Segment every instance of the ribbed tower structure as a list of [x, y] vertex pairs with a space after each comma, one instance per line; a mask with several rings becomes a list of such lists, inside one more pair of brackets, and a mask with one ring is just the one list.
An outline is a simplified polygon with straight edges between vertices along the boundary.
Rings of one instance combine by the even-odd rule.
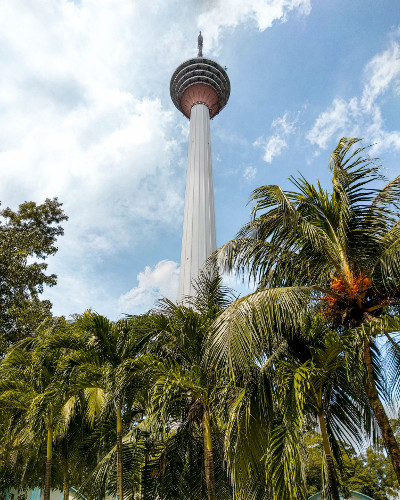
[[219, 113], [227, 103], [230, 93], [230, 82], [226, 72], [217, 62], [202, 57], [203, 38], [200, 31], [198, 39], [198, 57], [184, 62], [176, 69], [171, 78], [170, 89], [171, 98], [175, 105], [190, 121], [190, 129], [185, 201], [179, 289], [179, 300], [183, 300], [187, 295], [194, 296], [193, 280], [197, 278], [207, 259], [216, 248], [216, 238], [213, 181], [211, 155], [210, 128], [210, 119]]

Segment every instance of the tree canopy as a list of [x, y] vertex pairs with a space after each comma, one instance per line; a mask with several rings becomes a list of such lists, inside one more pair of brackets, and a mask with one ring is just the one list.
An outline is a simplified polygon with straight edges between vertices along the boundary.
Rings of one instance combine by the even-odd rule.
[[46, 200], [43, 204], [37, 204], [33, 201], [22, 203], [16, 212], [9, 208], [0, 211], [0, 354], [4, 352], [10, 345], [32, 332], [46, 317], [50, 316], [51, 304], [48, 300], [41, 300], [40, 296], [45, 286], [54, 286], [57, 278], [55, 274], [48, 274], [45, 259], [57, 252], [56, 239], [64, 233], [61, 223], [68, 219], [62, 209], [62, 204], [55, 198]]

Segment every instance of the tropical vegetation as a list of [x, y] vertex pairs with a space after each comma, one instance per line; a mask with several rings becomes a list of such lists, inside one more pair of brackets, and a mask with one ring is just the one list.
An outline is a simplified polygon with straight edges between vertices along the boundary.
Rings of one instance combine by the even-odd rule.
[[[234, 239], [216, 251], [196, 282], [196, 295], [176, 304], [164, 298], [149, 312], [112, 321], [90, 310], [69, 319], [51, 317], [49, 304], [39, 298], [44, 284], [55, 284], [56, 276], [47, 276], [44, 262], [34, 262], [54, 253], [56, 237], [62, 234], [61, 222], [66, 219], [57, 200], [23, 204], [16, 214], [7, 208], [1, 241], [2, 287], [0, 385], [0, 496], [12, 487], [22, 493], [39, 485], [45, 500], [49, 500], [51, 489], [62, 490], [65, 498], [72, 484], [83, 499], [98, 500], [109, 498], [140, 500], [224, 499], [257, 500], [303, 499], [320, 490], [325, 500], [338, 500], [354, 489], [381, 500], [398, 494], [400, 477], [399, 424], [400, 354], [398, 309], [400, 304], [400, 177], [385, 183], [376, 160], [369, 157], [359, 140], [343, 138], [331, 156], [332, 188], [292, 178], [293, 191], [269, 185], [256, 189], [251, 198], [253, 206], [251, 218]], [[236, 272], [254, 282], [257, 291], [239, 299], [222, 283], [221, 271]]]

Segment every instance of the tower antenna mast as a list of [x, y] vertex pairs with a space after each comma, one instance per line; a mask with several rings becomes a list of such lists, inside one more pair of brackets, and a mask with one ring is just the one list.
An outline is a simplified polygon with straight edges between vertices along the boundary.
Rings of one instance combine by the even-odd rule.
[[203, 47], [203, 37], [200, 30], [200, 32], [198, 36], [198, 57], [203, 57], [202, 51]]

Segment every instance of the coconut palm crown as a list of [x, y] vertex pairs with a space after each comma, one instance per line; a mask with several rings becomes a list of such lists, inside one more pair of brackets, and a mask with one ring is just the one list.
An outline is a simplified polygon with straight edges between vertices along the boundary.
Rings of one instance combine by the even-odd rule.
[[[316, 185], [309, 183], [304, 177], [290, 178], [294, 186], [293, 191], [283, 191], [278, 185], [267, 185], [254, 190], [250, 200], [253, 204], [251, 220], [239, 232], [236, 238], [217, 250], [216, 257], [221, 268], [249, 275], [258, 285], [257, 292], [241, 299], [226, 309], [219, 319], [219, 324], [212, 342], [215, 356], [242, 360], [252, 350], [262, 356], [273, 343], [276, 332], [295, 328], [305, 310], [315, 306], [321, 309], [330, 323], [340, 331], [358, 326], [369, 321], [377, 321], [383, 312], [390, 313], [399, 308], [400, 299], [400, 176], [380, 188], [385, 180], [374, 158], [368, 156], [365, 147], [358, 147], [360, 139], [342, 138], [330, 158], [330, 168], [333, 174], [331, 192], [324, 189], [318, 181]], [[360, 335], [358, 344], [365, 363], [364, 387], [400, 482], [400, 451], [395, 439], [382, 403], [374, 362], [374, 336]]]
[[254, 191], [251, 198], [253, 204], [252, 219], [238, 232], [238, 238], [224, 245], [218, 252], [219, 263], [229, 270], [248, 271], [261, 288], [301, 285], [313, 288], [318, 294], [322, 292], [331, 312], [340, 314], [340, 323], [358, 324], [365, 314], [379, 315], [382, 310], [399, 303], [400, 281], [400, 176], [391, 181], [382, 190], [377, 187], [378, 183], [384, 180], [374, 159], [364, 155], [366, 148], [357, 148], [349, 154], [351, 147], [358, 143], [359, 139], [342, 138], [330, 159], [330, 167], [333, 173], [331, 193], [324, 190], [318, 181], [317, 185], [310, 184], [304, 177], [290, 179], [297, 190], [285, 192], [277, 185], [262, 186]]

